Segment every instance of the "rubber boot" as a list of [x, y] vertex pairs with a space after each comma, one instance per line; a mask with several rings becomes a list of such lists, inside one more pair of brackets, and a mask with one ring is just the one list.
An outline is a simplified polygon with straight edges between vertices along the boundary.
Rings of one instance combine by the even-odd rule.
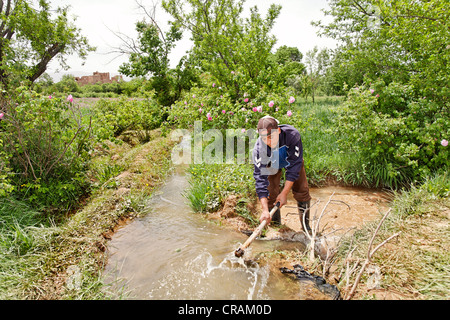
[[[302, 228], [302, 230], [306, 233], [311, 234], [311, 229], [309, 224], [310, 216], [310, 201], [304, 202], [298, 202], [300, 201], [297, 202], [298, 208], [300, 221]], [[303, 216], [305, 216], [305, 224], [304, 226], [303, 220]]]

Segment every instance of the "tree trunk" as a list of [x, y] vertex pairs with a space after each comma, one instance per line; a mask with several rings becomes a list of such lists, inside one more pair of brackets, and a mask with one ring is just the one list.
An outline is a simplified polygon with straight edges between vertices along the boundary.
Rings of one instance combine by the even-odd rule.
[[32, 69], [34, 70], [33, 74], [28, 77], [28, 81], [29, 80], [33, 83], [40, 76], [46, 71], [48, 63], [59, 53], [63, 50], [65, 45], [63, 44], [55, 43], [49, 48], [41, 59], [41, 61]]

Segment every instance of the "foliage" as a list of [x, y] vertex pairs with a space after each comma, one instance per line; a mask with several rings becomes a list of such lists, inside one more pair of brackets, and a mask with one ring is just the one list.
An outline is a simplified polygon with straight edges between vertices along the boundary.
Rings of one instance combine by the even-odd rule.
[[0, 136], [5, 143], [4, 151], [9, 159], [9, 166], [14, 177], [15, 189], [31, 201], [37, 200], [46, 205], [70, 204], [77, 199], [78, 195], [84, 192], [83, 188], [85, 184], [82, 172], [89, 157], [89, 151], [91, 147], [90, 136], [91, 129], [89, 119], [84, 119], [80, 111], [72, 102], [57, 98], [43, 97], [23, 87], [18, 87], [16, 96], [4, 101], [2, 108], [5, 115], [0, 125], [2, 129]]
[[373, 185], [396, 187], [411, 180], [422, 180], [428, 175], [448, 165], [449, 151], [444, 141], [450, 136], [450, 118], [446, 106], [425, 98], [416, 99], [411, 95], [412, 88], [407, 85], [403, 85], [393, 82], [387, 86], [381, 81], [351, 89], [347, 99], [341, 107], [341, 111], [336, 121], [339, 130], [346, 138], [339, 141], [341, 147], [349, 152], [354, 152], [363, 156], [369, 166], [377, 166], [379, 170], [378, 177]]
[[[14, 190], [14, 186], [11, 183], [11, 174], [10, 170], [9, 163], [10, 154], [5, 151], [3, 143], [3, 138], [1, 134], [0, 136], [0, 191], [0, 198], [1, 198], [7, 195]], [[1, 122], [0, 125], [1, 127]]]
[[136, 30], [138, 33], [138, 42], [139, 44], [136, 51], [130, 53], [129, 62], [123, 64], [120, 68], [121, 73], [131, 76], [144, 76], [150, 73], [151, 75], [160, 76], [164, 76], [167, 72], [169, 68], [169, 60], [168, 56], [176, 41], [181, 39], [182, 34], [176, 25], [172, 25], [169, 31], [163, 34], [156, 23], [148, 23], [144, 21], [140, 21], [136, 23]]
[[[192, 88], [191, 91], [184, 94], [181, 100], [176, 102], [170, 109], [166, 124], [168, 126], [176, 126], [180, 128], [192, 128], [195, 121], [202, 121], [202, 127], [204, 130], [209, 129], [255, 129], [258, 121], [264, 115], [269, 114], [279, 119], [286, 117], [290, 106], [289, 97], [289, 90], [283, 87], [278, 91], [252, 90], [251, 86], [248, 90], [243, 92], [243, 97], [238, 100], [233, 100], [229, 93], [221, 87], [215, 84], [207, 75], [203, 80], [201, 87]], [[235, 75], [239, 78], [239, 73]]]
[[150, 97], [146, 99], [130, 99], [123, 97], [121, 98], [112, 100], [102, 99], [98, 101], [91, 111], [95, 120], [93, 121], [94, 133], [98, 141], [100, 141], [118, 136], [124, 132], [130, 130], [145, 131], [149, 131], [159, 127], [167, 115], [164, 110]]
[[194, 45], [191, 55], [204, 72], [208, 72], [219, 86], [229, 94], [232, 100], [240, 100], [250, 87], [259, 88], [263, 86], [270, 88], [277, 86], [280, 79], [276, 79], [277, 71], [277, 64], [271, 63], [271, 51], [275, 43], [275, 37], [269, 34], [282, 7], [272, 4], [265, 19], [261, 17], [256, 6], [251, 9], [250, 17], [244, 20], [241, 16], [244, 1], [224, 0], [219, 0], [203, 2], [196, 0], [189, 0], [183, 1], [169, 0], [162, 3], [164, 8], [176, 20], [172, 23], [179, 25], [184, 29], [190, 31]]
[[306, 66], [301, 62], [303, 55], [298, 48], [290, 47], [284, 45], [279, 47], [273, 56], [273, 58], [278, 65], [278, 71], [277, 78], [278, 78], [277, 82], [285, 83], [287, 79], [298, 76], [302, 76], [305, 72]]
[[316, 46], [311, 50], [306, 53], [306, 59], [305, 61], [307, 74], [303, 76], [303, 84], [302, 89], [305, 100], [307, 97], [310, 93], [314, 104], [315, 100], [316, 92], [324, 80], [324, 76], [330, 62], [330, 54], [328, 49], [323, 49], [319, 51], [318, 47]]
[[164, 106], [169, 106], [178, 99], [183, 89], [188, 89], [192, 86], [191, 82], [195, 82], [197, 78], [196, 71], [185, 57], [180, 61], [175, 69], [169, 68], [169, 54], [171, 50], [175, 45], [175, 42], [181, 39], [182, 35], [180, 28], [177, 24], [171, 24], [169, 31], [164, 33], [156, 22], [155, 17], [155, 13], [146, 15], [150, 18], [150, 23], [144, 20], [136, 22], [136, 30], [138, 34], [137, 42], [133, 41], [125, 42], [126, 49], [120, 51], [129, 55], [129, 61], [120, 66], [119, 71], [125, 75], [135, 77], [150, 77], [150, 85], [149, 90], [154, 89], [156, 98], [159, 103]]
[[[323, 24], [319, 21], [313, 23], [320, 28], [320, 34], [328, 36], [340, 41], [341, 45], [336, 53], [338, 57], [333, 70], [334, 77], [338, 79], [340, 71], [350, 77], [344, 81], [351, 87], [357, 83], [361, 84], [364, 76], [373, 79], [380, 78], [387, 83], [394, 82], [412, 84], [417, 95], [447, 104], [449, 95], [449, 67], [450, 52], [448, 30], [450, 18], [450, 3], [446, 0], [420, 1], [397, 0], [389, 1], [367, 0], [362, 1], [346, 0], [332, 0], [329, 4], [330, 8], [324, 11], [326, 15], [332, 16], [333, 20], [328, 24]], [[345, 69], [350, 66], [350, 71]]]
[[8, 0], [0, 6], [0, 16], [2, 23], [0, 29], [0, 80], [4, 86], [18, 85], [20, 81], [27, 80], [34, 82], [46, 69], [48, 64], [52, 59], [57, 58], [63, 68], [67, 68], [65, 61], [65, 56], [76, 53], [84, 59], [89, 51], [95, 50], [88, 43], [87, 39], [80, 34], [80, 30], [68, 19], [68, 7], [51, 9], [49, 2], [45, 0], [41, 0], [36, 3], [29, 0]]
[[249, 195], [249, 199], [255, 200], [254, 191], [254, 181], [252, 177], [253, 171], [253, 166], [247, 164], [241, 165], [215, 165], [201, 164], [199, 165], [191, 165], [188, 170], [190, 174], [190, 187], [186, 190], [185, 195], [190, 202], [191, 208], [197, 212], [203, 212], [203, 213], [216, 211], [223, 203], [229, 194], [244, 195]]

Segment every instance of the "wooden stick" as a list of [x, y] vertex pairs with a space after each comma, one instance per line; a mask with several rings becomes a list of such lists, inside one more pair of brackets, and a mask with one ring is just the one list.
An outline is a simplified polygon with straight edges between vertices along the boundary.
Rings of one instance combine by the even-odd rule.
[[[251, 236], [247, 239], [243, 245], [242, 245], [235, 251], [235, 255], [239, 257], [243, 255], [245, 249], [253, 242], [255, 238], [259, 236], [263, 229], [266, 225], [267, 224], [267, 220], [263, 220], [259, 226], [254, 231]], [[277, 203], [277, 205], [273, 207], [269, 214], [271, 219], [273, 215], [279, 208], [279, 203]]]

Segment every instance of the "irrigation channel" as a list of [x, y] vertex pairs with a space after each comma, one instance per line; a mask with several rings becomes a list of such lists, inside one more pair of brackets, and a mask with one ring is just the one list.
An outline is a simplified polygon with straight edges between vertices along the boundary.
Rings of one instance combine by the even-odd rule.
[[300, 282], [291, 279], [280, 273], [271, 273], [268, 266], [263, 266], [244, 258], [261, 251], [295, 248], [300, 246], [299, 242], [267, 241], [256, 241], [246, 251], [246, 255], [242, 258], [234, 257], [234, 250], [247, 239], [246, 235], [226, 229], [204, 219], [201, 215], [193, 213], [182, 194], [188, 185], [187, 179], [180, 168], [176, 173], [169, 178], [161, 189], [152, 196], [147, 205], [148, 213], [143, 217], [134, 220], [117, 231], [108, 245], [109, 257], [105, 272], [107, 282], [112, 283], [118, 293], [123, 290], [128, 292], [125, 296], [135, 299], [212, 299], [216, 300], [227, 299], [309, 299], [301, 296]]
[[[105, 281], [111, 284], [118, 297], [136, 299], [168, 300], [172, 299], [193, 300], [226, 300], [230, 299], [249, 300], [277, 299], [279, 300], [330, 299], [307, 281], [298, 281], [267, 265], [260, 265], [250, 258], [267, 251], [305, 249], [304, 245], [300, 242], [273, 240], [256, 240], [246, 249], [244, 257], [236, 258], [233, 252], [249, 237], [239, 232], [228, 229], [206, 219], [199, 214], [193, 213], [182, 194], [189, 184], [183, 168], [177, 167], [175, 172], [157, 192], [149, 199], [143, 216], [135, 219], [115, 232], [108, 246], [108, 263], [104, 272]], [[374, 205], [379, 198], [377, 194], [337, 188], [344, 199], [357, 209], [357, 213], [347, 210], [332, 218], [337, 222], [342, 221], [359, 224], [358, 218], [366, 219], [368, 212], [363, 212]], [[299, 220], [287, 214], [285, 222], [292, 225], [292, 219]], [[325, 189], [319, 189], [313, 192], [321, 197]], [[361, 206], [361, 196], [366, 200]], [[353, 205], [353, 197], [358, 197]]]

